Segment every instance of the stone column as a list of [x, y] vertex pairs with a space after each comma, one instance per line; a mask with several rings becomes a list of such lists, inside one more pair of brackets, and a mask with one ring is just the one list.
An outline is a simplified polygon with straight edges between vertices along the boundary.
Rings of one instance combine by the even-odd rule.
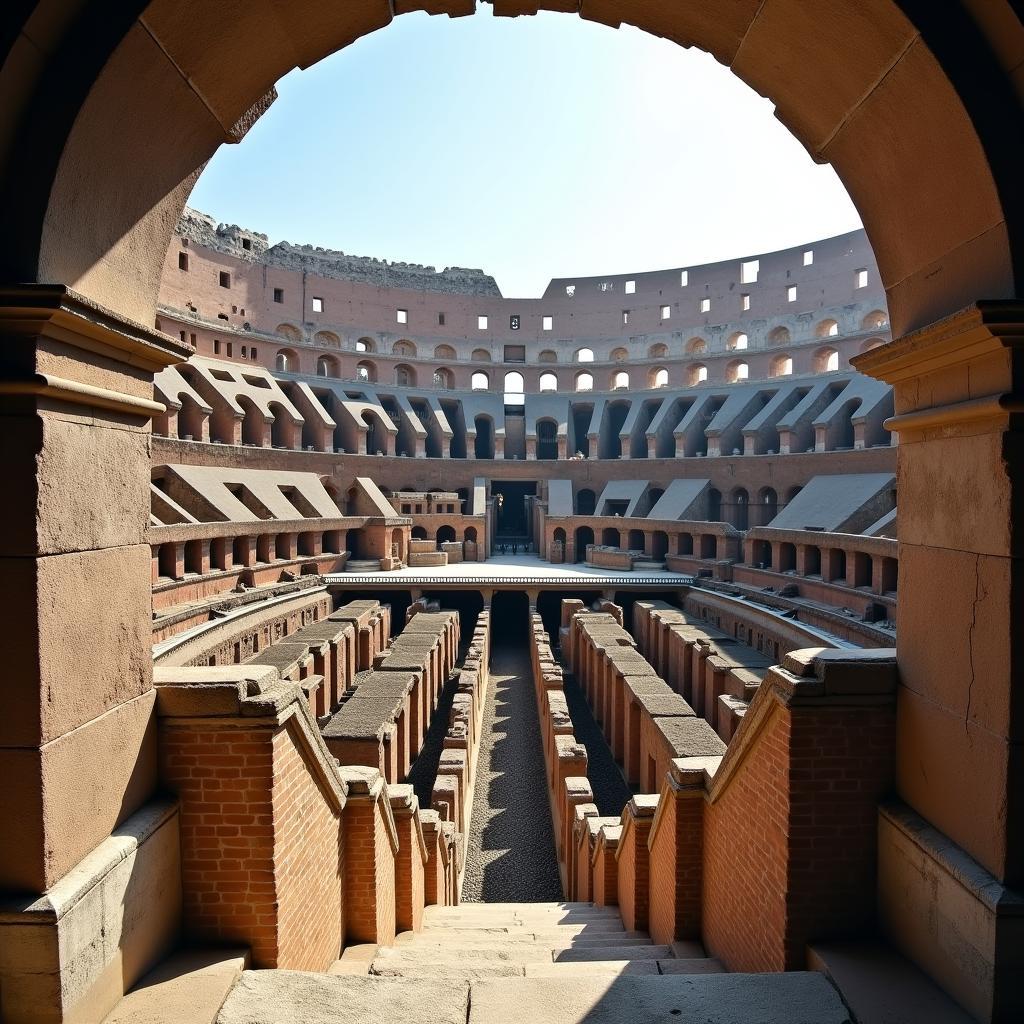
[[[1024, 301], [978, 302], [955, 315], [854, 359], [858, 370], [894, 385], [895, 415], [886, 425], [898, 434], [900, 586], [897, 643], [899, 673], [897, 782], [899, 795], [911, 809], [960, 847], [992, 879], [992, 894], [1024, 884], [1024, 633], [1021, 629], [1024, 589]], [[1024, 1011], [1019, 977], [1021, 940], [1003, 920], [1005, 899], [994, 894], [977, 920], [986, 922], [987, 936], [966, 936], [967, 920], [948, 920], [958, 943], [980, 945], [989, 977], [965, 1006], [998, 1020]], [[920, 881], [905, 890], [904, 905], [888, 915], [900, 945], [935, 971], [945, 971], [935, 940], [900, 923], [908, 914], [921, 920], [934, 914], [940, 932], [950, 916], [940, 903], [945, 873], [936, 859], [926, 856], [914, 870]], [[898, 863], [898, 855], [881, 848], [882, 862]]]
[[[185, 357], [185, 348], [147, 327], [124, 320], [58, 285], [25, 285], [0, 288], [0, 473], [5, 485], [0, 543], [5, 651], [4, 712], [0, 726], [0, 820], [8, 824], [0, 848], [0, 893], [40, 894], [50, 889], [152, 796], [157, 782], [151, 635], [151, 550], [145, 539], [149, 515], [150, 418], [164, 409], [153, 400], [153, 374]], [[32, 954], [35, 962], [23, 985], [12, 980], [10, 960], [0, 961], [0, 1017], [15, 1019], [29, 1012], [37, 982], [50, 992], [45, 998], [50, 1019], [61, 1020], [89, 1001], [101, 1018], [120, 992], [122, 979], [95, 982], [67, 957], [65, 930], [74, 926], [77, 945], [101, 947], [101, 919], [70, 925], [71, 917], [49, 918], [30, 941], [27, 929], [18, 927], [19, 939], [0, 935], [0, 947]], [[114, 899], [105, 877], [96, 880], [96, 891]]]

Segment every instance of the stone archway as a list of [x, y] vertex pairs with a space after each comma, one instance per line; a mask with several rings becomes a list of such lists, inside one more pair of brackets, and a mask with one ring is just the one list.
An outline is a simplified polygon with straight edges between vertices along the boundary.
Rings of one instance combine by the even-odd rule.
[[[149, 795], [153, 757], [149, 610], [141, 597], [151, 561], [145, 540], [146, 423], [158, 409], [151, 399], [151, 374], [189, 351], [149, 328], [169, 237], [198, 172], [220, 144], [239, 141], [272, 100], [273, 81], [389, 24], [394, 6], [381, 0], [295, 5], [247, 4], [230, 8], [193, 0], [130, 1], [107, 8], [56, 1], [46, 7], [22, 3], [10, 20], [3, 74], [5, 131], [0, 156], [0, 202], [9, 215], [0, 260], [6, 339], [20, 348], [18, 368], [47, 362], [58, 339], [75, 352], [50, 378], [0, 381], [11, 400], [11, 437], [42, 437], [41, 458], [11, 457], [6, 555], [25, 571], [26, 591], [60, 589], [60, 608], [32, 598], [13, 610], [8, 625], [19, 672], [9, 699], [20, 712], [66, 681], [70, 672], [43, 647], [58, 635], [75, 652], [76, 702], [57, 717], [24, 717], [16, 748], [37, 779], [36, 791], [17, 794], [24, 827], [0, 857], [0, 887], [42, 893], [65, 875]], [[918, 335], [857, 357], [858, 368], [897, 382], [901, 474], [907, 494], [926, 481], [936, 509], [959, 509], [963, 492], [973, 495], [966, 526], [947, 512], [900, 515], [903, 618], [914, 626], [900, 641], [900, 743], [915, 752], [896, 766], [896, 789], [903, 798], [1000, 881], [1024, 880], [1019, 705], [1007, 699], [1022, 640], [1013, 624], [1021, 460], [992, 454], [1019, 448], [1020, 357], [1014, 348], [1024, 316], [1015, 300], [1024, 269], [1024, 204], [1018, 187], [1024, 158], [1013, 66], [1024, 32], [1009, 2], [910, 5], [889, 0], [822, 6], [823, 14], [782, 0], [733, 3], [607, 0], [583, 5], [584, 14], [616, 26], [620, 21], [712, 53], [776, 105], [778, 114], [815, 158], [833, 163], [862, 215], [882, 275], [895, 336], [932, 324], [981, 299], [991, 300]], [[91, 811], [71, 818], [59, 767], [48, 758], [58, 742]], [[71, 486], [60, 452], [87, 450], [88, 486]], [[82, 428], [53, 413], [54, 400], [86, 408], [92, 421]], [[91, 532], [90, 494], [105, 500], [103, 533]], [[497, 15], [526, 13], [542, 4], [494, 0]], [[473, 10], [467, 0], [439, 0], [430, 10], [458, 15]], [[118, 757], [96, 757], [112, 746], [100, 723], [117, 720]], [[922, 350], [956, 354], [940, 367], [923, 367]], [[97, 346], [104, 352], [100, 387], [96, 383]], [[95, 645], [92, 638], [112, 635], [118, 645]], [[105, 580], [132, 581], [114, 594]], [[976, 672], [975, 656], [985, 653], [986, 671]]]
[[[655, 0], [643, 5], [607, 0], [590, 17], [615, 26], [624, 23], [708, 51], [776, 105], [778, 115], [815, 158], [833, 163], [862, 215], [886, 287], [895, 335], [961, 307], [979, 295], [1011, 295], [1023, 261], [1024, 204], [1016, 199], [1022, 144], [1018, 133], [1004, 131], [1020, 115], [1012, 81], [995, 58], [1014, 15], [1005, 0], [991, 4], [989, 17], [973, 19], [959, 4], [917, 6], [912, 17], [894, 0], [840, 6], [817, 18], [787, 3], [740, 3], [723, 16], [718, 4]], [[3, 256], [6, 279], [60, 282], [121, 313], [150, 323], [164, 253], [174, 224], [198, 171], [221, 143], [238, 141], [273, 100], [273, 83], [295, 66], [305, 67], [392, 21], [392, 7], [381, 0], [311, 6], [250, 4], [231, 12], [195, 0], [121, 4], [122, 18], [47, 19], [53, 38], [33, 39], [34, 49], [52, 55], [50, 67], [9, 63], [19, 101], [8, 113], [21, 124], [11, 141], [0, 202], [15, 214]], [[495, 0], [495, 15], [514, 15], [565, 4]], [[429, 5], [432, 12], [465, 15], [475, 8], [464, 0]], [[957, 162], [942, 158], [955, 146]]]

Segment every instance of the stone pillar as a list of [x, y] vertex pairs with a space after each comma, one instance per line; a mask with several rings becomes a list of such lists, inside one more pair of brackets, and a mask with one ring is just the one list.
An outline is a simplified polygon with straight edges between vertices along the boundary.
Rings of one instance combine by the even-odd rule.
[[652, 794], [638, 794], [633, 797], [622, 812], [622, 829], [617, 870], [618, 877], [617, 888], [619, 905], [624, 928], [628, 931], [646, 931], [648, 926], [650, 890], [648, 840], [659, 798]]
[[[897, 785], [901, 799], [977, 863], [999, 888], [1024, 886], [1024, 685], [1021, 675], [1024, 635], [1020, 627], [1024, 569], [1024, 302], [978, 302], [955, 315], [854, 359], [857, 369], [893, 385], [895, 416], [886, 425], [899, 434], [898, 469], [900, 493], [898, 643], [899, 671]], [[1002, 899], [995, 895], [982, 915], [990, 930], [982, 956], [991, 974], [967, 1006], [997, 1020], [1024, 1013], [1019, 957], [1010, 955], [1017, 938], [1000, 923]], [[929, 880], [943, 872], [929, 857], [901, 912], [923, 919], [937, 910]], [[901, 929], [896, 940], [919, 962], [939, 954], [936, 940]], [[965, 921], [948, 921], [959, 935]]]
[[529, 461], [535, 461], [537, 458], [537, 438], [526, 438], [526, 459]]
[[398, 851], [395, 860], [395, 887], [396, 931], [417, 931], [421, 930], [425, 897], [425, 868], [428, 862], [428, 857], [419, 818], [419, 804], [411, 785], [402, 784], [387, 786], [388, 796], [398, 838]]
[[649, 856], [650, 891], [658, 896], [650, 902], [648, 927], [653, 943], [667, 944], [679, 939], [698, 939], [700, 935], [702, 888], [705, 773], [713, 777], [721, 757], [689, 757], [673, 759], [657, 816], [652, 827]]
[[150, 418], [163, 408], [152, 400], [154, 373], [184, 358], [186, 349], [161, 334], [108, 313], [60, 286], [28, 285], [0, 289], [0, 472], [7, 490], [0, 533], [0, 568], [3, 572], [7, 667], [5, 712], [0, 730], [0, 820], [13, 824], [0, 847], [0, 889], [42, 893], [60, 879], [148, 797], [155, 786], [150, 598], [150, 549], [145, 539], [149, 516]]

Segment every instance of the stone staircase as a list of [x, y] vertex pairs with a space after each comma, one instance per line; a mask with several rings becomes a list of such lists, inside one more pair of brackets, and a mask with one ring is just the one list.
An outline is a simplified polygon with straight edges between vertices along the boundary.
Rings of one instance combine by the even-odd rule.
[[382, 1021], [401, 1021], [405, 1024], [500, 1024], [517, 1019], [537, 1024], [609, 1024], [624, 1020], [634, 1024], [661, 1024], [669, 1020], [708, 1024], [851, 1024], [851, 1018], [838, 994], [821, 973], [730, 975], [697, 944], [655, 945], [645, 932], [625, 932], [616, 908], [599, 908], [589, 903], [519, 903], [426, 907], [422, 931], [401, 934], [393, 946], [353, 946], [327, 972], [243, 971], [216, 1017], [217, 1024], [372, 1024]]
[[355, 946], [331, 969], [336, 973], [366, 973], [383, 977], [437, 978], [556, 977], [601, 974], [640, 974], [721, 973], [722, 967], [695, 943], [654, 944], [646, 932], [625, 931], [616, 907], [597, 907], [589, 903], [465, 903], [455, 907], [427, 906], [422, 931], [401, 933], [392, 947]]

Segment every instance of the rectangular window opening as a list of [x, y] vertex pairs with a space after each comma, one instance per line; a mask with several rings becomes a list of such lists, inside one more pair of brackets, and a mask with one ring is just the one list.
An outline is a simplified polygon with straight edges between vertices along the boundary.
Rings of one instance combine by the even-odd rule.
[[542, 329], [545, 331], [549, 331], [553, 330], [553, 316], [542, 316]]
[[812, 265], [814, 260], [814, 255], [813, 250], [806, 250], [803, 254], [803, 265], [808, 266]]
[[668, 305], [662, 305], [660, 312], [661, 320], [668, 320], [671, 315], [671, 307]]
[[219, 283], [222, 288], [230, 288], [231, 284], [230, 272], [221, 271], [219, 274]]
[[408, 311], [404, 309], [396, 309], [396, 317], [397, 323], [404, 325], [408, 323]]
[[636, 284], [635, 280], [630, 280], [625, 282], [625, 294], [634, 294], [636, 290]]
[[283, 303], [284, 299], [284, 292], [283, 288], [273, 288], [273, 301], [276, 303]]
[[485, 315], [478, 315], [478, 330], [486, 330], [488, 327], [488, 317]]
[[628, 325], [630, 321], [630, 310], [622, 310], [622, 325]]
[[702, 298], [700, 305], [700, 310], [702, 313], [706, 313], [710, 312], [711, 308], [711, 302], [710, 298]]
[[751, 298], [750, 294], [741, 294], [741, 305], [742, 311], [749, 311], [751, 307]]
[[313, 296], [312, 301], [312, 310], [316, 313], [322, 313], [325, 307], [323, 298], [318, 296]]
[[748, 260], [740, 263], [740, 283], [746, 284], [750, 283], [754, 283], [758, 280], [759, 268], [759, 260]]
[[446, 322], [446, 314], [443, 312], [438, 312], [438, 326], [444, 326]]
[[862, 268], [855, 271], [855, 287], [858, 289], [866, 287], [868, 284], [868, 273], [867, 269]]
[[184, 252], [179, 252], [178, 257], [178, 266], [179, 270], [188, 272], [189, 268], [189, 255]]
[[787, 302], [795, 302], [797, 298], [797, 285], [792, 285], [787, 287]]
[[682, 270], [680, 277], [680, 287], [688, 287], [688, 270]]

